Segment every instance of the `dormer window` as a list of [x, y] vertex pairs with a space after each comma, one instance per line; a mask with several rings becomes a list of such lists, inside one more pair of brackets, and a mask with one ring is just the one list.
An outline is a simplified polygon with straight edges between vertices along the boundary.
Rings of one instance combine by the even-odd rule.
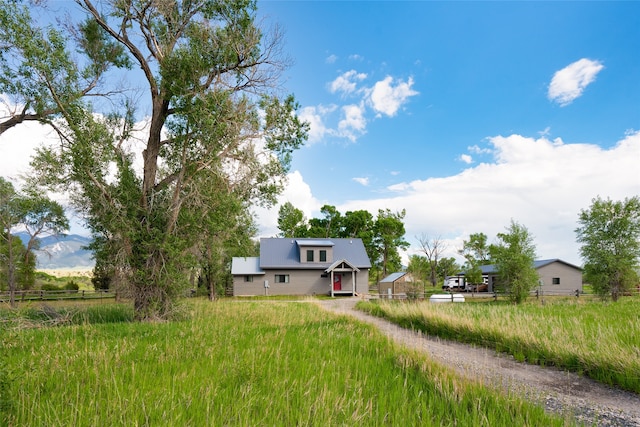
[[299, 258], [301, 263], [328, 263], [332, 262], [333, 256], [333, 251], [334, 243], [328, 239], [296, 239], [295, 242], [297, 244], [299, 251]]

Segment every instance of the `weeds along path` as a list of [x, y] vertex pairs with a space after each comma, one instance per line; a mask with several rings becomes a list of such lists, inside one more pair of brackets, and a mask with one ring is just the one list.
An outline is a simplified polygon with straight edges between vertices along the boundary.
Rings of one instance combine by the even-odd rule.
[[386, 320], [369, 315], [355, 309], [358, 298], [342, 298], [338, 299], [317, 301], [323, 308], [332, 312], [349, 315], [361, 321], [374, 325], [385, 335], [394, 341], [408, 348], [423, 351], [435, 360], [453, 369], [464, 377], [520, 395], [544, 405], [547, 411], [563, 414], [573, 414], [576, 420], [587, 425], [628, 427], [629, 426], [640, 426], [640, 396], [629, 392], [614, 389], [584, 377], [550, 367], [543, 367], [517, 362], [511, 357], [499, 354], [491, 350], [440, 339], [402, 328]]

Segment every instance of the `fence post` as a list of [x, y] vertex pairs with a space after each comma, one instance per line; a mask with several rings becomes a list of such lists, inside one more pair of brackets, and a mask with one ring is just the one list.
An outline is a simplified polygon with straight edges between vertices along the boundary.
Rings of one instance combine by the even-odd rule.
[[494, 292], [494, 301], [498, 301], [497, 300], [498, 295], [497, 292]]

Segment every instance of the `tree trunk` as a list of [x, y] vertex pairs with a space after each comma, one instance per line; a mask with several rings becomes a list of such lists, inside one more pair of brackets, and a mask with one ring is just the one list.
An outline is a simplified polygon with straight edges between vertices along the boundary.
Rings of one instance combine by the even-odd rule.
[[10, 307], [16, 307], [15, 294], [16, 290], [15, 275], [15, 264], [13, 254], [13, 247], [12, 241], [13, 237], [10, 231], [7, 233], [8, 253], [8, 281], [10, 297]]
[[144, 164], [143, 171], [143, 176], [142, 197], [141, 204], [145, 212], [148, 212], [149, 206], [149, 201], [156, 183], [156, 178], [158, 166], [158, 157], [161, 145], [161, 133], [167, 117], [169, 103], [157, 94], [152, 94], [152, 103], [153, 109], [149, 132], [149, 137], [147, 143], [146, 148], [143, 152], [143, 160]]

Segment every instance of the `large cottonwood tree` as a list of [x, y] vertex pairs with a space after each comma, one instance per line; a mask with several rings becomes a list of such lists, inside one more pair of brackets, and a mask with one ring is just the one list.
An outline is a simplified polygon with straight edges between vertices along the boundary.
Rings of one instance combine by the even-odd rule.
[[82, 212], [94, 236], [94, 248], [103, 271], [110, 271], [130, 292], [139, 319], [170, 315], [194, 268], [202, 262], [207, 245], [220, 245], [244, 232], [250, 203], [273, 203], [284, 182], [293, 151], [302, 144], [308, 127], [294, 115], [297, 105], [292, 96], [280, 93], [280, 76], [287, 63], [281, 55], [281, 34], [276, 30], [266, 34], [256, 22], [256, 2], [248, 0], [119, 0], [105, 1], [77, 0], [72, 13], [50, 9], [42, 17], [61, 12], [60, 25], [40, 24], [31, 18], [33, 10], [48, 3], [0, 1], [0, 93], [8, 94], [18, 107], [0, 123], [0, 134], [29, 120], [52, 126], [60, 137], [60, 145], [41, 151], [33, 163], [40, 175], [40, 183], [71, 194], [75, 207]]

